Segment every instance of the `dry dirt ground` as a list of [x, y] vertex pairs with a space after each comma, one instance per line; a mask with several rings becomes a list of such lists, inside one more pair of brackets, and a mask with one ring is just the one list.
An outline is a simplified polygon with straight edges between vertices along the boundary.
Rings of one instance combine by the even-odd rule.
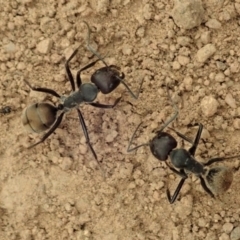
[[[155, 133], [175, 112], [167, 95], [166, 84], [170, 86], [170, 92], [179, 109], [179, 116], [170, 126], [193, 139], [198, 128], [188, 126], [201, 122], [204, 126], [204, 132], [195, 156], [199, 161], [204, 162], [213, 157], [240, 155], [240, 107], [238, 107], [240, 99], [240, 54], [239, 23], [240, 1], [206, 0], [202, 2], [203, 10], [197, 18], [196, 27], [186, 25], [195, 17], [195, 13], [177, 18], [177, 13], [173, 14], [174, 2], [166, 0], [88, 0], [20, 0], [7, 0], [0, 3], [0, 57], [1, 77], [0, 100], [1, 108], [10, 105], [12, 112], [0, 115], [0, 167], [0, 240], [62, 239], [95, 240], [129, 240], [186, 239], [233, 240], [240, 239], [240, 215], [239, 200], [240, 182], [239, 157], [220, 164], [231, 168], [234, 176], [233, 182], [229, 190], [213, 199], [203, 190], [197, 177], [190, 174], [175, 204], [169, 204], [166, 194], [167, 187], [174, 192], [180, 178], [169, 169], [164, 162], [159, 161], [152, 155], [148, 146], [143, 147], [134, 152], [128, 153], [127, 148], [129, 140], [137, 125], [143, 123], [134, 140], [134, 144], [147, 143]], [[122, 96], [120, 103], [113, 109], [100, 109], [84, 104], [80, 106], [87, 125], [92, 145], [96, 152], [106, 177], [104, 179], [85, 141], [76, 110], [69, 112], [56, 132], [43, 143], [31, 149], [26, 148], [40, 139], [42, 135], [27, 132], [22, 125], [21, 116], [25, 107], [35, 102], [47, 101], [57, 104], [59, 99], [45, 94], [31, 91], [23, 80], [27, 80], [34, 86], [51, 88], [64, 96], [71, 92], [70, 84], [65, 75], [64, 62], [79, 45], [79, 52], [70, 64], [74, 74], [82, 67], [92, 61], [91, 54], [86, 46], [87, 29], [84, 20], [88, 22], [92, 30], [91, 45], [103, 56], [107, 54], [105, 61], [119, 66], [126, 76], [126, 81], [133, 92], [137, 92], [140, 82], [144, 80], [143, 87], [138, 100], [133, 99], [122, 85], [108, 95], [98, 94], [97, 102], [112, 104], [117, 97]], [[104, 65], [100, 62], [82, 74], [82, 80], [87, 83], [94, 71]], [[179, 138], [169, 129], [165, 129], [170, 133], [187, 149], [191, 146]], [[180, 20], [187, 21], [181, 26]]]

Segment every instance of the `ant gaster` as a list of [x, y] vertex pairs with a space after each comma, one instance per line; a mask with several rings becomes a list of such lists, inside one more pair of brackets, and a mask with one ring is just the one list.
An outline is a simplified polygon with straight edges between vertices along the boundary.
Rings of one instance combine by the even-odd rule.
[[[193, 145], [187, 150], [182, 148], [177, 148], [177, 142], [175, 138], [170, 134], [163, 131], [169, 124], [177, 118], [178, 114], [178, 110], [175, 104], [171, 99], [173, 105], [175, 109], [175, 113], [164, 125], [161, 129], [157, 132], [155, 137], [147, 143], [142, 144], [135, 147], [131, 148], [130, 147], [135, 136], [137, 131], [142, 123], [140, 123], [134, 132], [130, 140], [127, 150], [129, 153], [143, 146], [149, 146], [152, 153], [159, 161], [164, 161], [171, 170], [175, 173], [181, 177], [181, 179], [172, 197], [168, 188], [167, 191], [167, 197], [170, 203], [171, 204], [175, 202], [184, 183], [190, 173], [194, 174], [200, 178], [200, 183], [203, 188], [213, 199], [215, 195], [222, 193], [228, 190], [233, 180], [233, 174], [231, 170], [222, 166], [218, 166], [209, 168], [207, 167], [211, 165], [216, 162], [220, 162], [229, 159], [240, 157], [240, 156], [222, 157], [213, 158], [209, 160], [205, 163], [201, 163], [197, 161], [194, 157], [196, 151], [200, 140], [203, 128], [203, 124], [198, 124], [198, 129], [197, 133], [193, 142], [182, 134], [178, 132], [171, 128], [178, 136], [187, 141]], [[170, 165], [167, 161], [169, 156], [170, 160]]]
[[[77, 110], [80, 123], [81, 124], [86, 141], [93, 154], [95, 159], [100, 166], [97, 156], [90, 142], [87, 128], [82, 114], [78, 106], [83, 103], [99, 108], [105, 108], [107, 109], [115, 107], [122, 97], [117, 98], [113, 105], [102, 104], [97, 102], [93, 102], [97, 97], [99, 92], [106, 94], [111, 93], [121, 82], [125, 86], [132, 96], [137, 99], [140, 92], [143, 80], [140, 85], [138, 95], [133, 94], [133, 93], [124, 81], [124, 73], [120, 74], [117, 67], [113, 65], [108, 66], [101, 56], [93, 50], [89, 43], [90, 33], [90, 29], [87, 23], [85, 22], [88, 28], [88, 38], [87, 47], [98, 59], [90, 63], [78, 71], [76, 75], [76, 80], [77, 90], [76, 90], [73, 76], [70, 69], [69, 64], [78, 51], [78, 47], [67, 60], [65, 64], [66, 73], [72, 89], [72, 93], [68, 96], [61, 96], [54, 90], [48, 88], [34, 87], [26, 80], [23, 81], [34, 91], [43, 92], [59, 98], [61, 102], [57, 107], [47, 103], [36, 103], [29, 106], [23, 111], [22, 120], [24, 126], [31, 131], [38, 133], [49, 129], [38, 142], [28, 147], [31, 148], [45, 141], [59, 126], [65, 113], [74, 108]], [[91, 77], [91, 83], [82, 83], [81, 74], [83, 71], [92, 67], [100, 60], [105, 64], [105, 66], [95, 71]]]

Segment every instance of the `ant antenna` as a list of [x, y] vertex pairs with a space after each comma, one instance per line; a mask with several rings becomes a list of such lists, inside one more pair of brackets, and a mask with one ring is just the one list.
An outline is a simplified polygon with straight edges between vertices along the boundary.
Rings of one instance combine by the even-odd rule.
[[[172, 122], [177, 118], [179, 112], [178, 109], [177, 105], [175, 103], [170, 96], [169, 89], [167, 85], [167, 91], [169, 99], [170, 99], [173, 106], [175, 110], [174, 114], [173, 115], [162, 127], [158, 132], [162, 132], [164, 128], [165, 128]], [[132, 136], [129, 142], [128, 149], [127, 147], [127, 152], [130, 152], [135, 150], [143, 146], [146, 146], [150, 144], [148, 143], [144, 143], [137, 146], [133, 148], [130, 148], [131, 145], [134, 137], [135, 137], [136, 133], [140, 126], [141, 126], [142, 122], [137, 126], [137, 127]]]
[[88, 23], [86, 21], [82, 21], [86, 24], [88, 30], [87, 41], [87, 49], [100, 59], [105, 65], [107, 68], [108, 66], [107, 64], [104, 60], [104, 59], [106, 56], [106, 55], [103, 57], [94, 49], [93, 48], [90, 44], [90, 38], [91, 30]]
[[172, 122], [176, 119], [179, 113], [178, 108], [176, 104], [171, 97], [169, 92], [169, 88], [167, 84], [166, 88], [167, 87], [168, 98], [169, 98], [171, 102], [173, 107], [174, 107], [175, 111], [172, 117], [166, 122], [165, 123], [158, 132], [162, 132], [164, 129], [165, 128]]
[[[104, 59], [107, 55], [107, 54], [103, 57], [94, 49], [93, 48], [90, 44], [90, 38], [91, 30], [88, 23], [85, 21], [83, 21], [86, 25], [88, 29], [88, 33], [86, 43], [87, 41], [87, 49], [91, 52], [96, 56], [97, 56], [99, 60], [100, 60], [104, 63], [107, 68], [115, 67], [117, 66], [112, 65], [108, 66]], [[139, 89], [138, 93], [135, 95], [125, 82], [123, 79], [124, 79], [124, 74], [121, 76], [115, 76], [125, 87], [131, 95], [133, 98], [137, 99], [140, 93], [140, 89], [141, 90], [144, 78], [142, 80]]]

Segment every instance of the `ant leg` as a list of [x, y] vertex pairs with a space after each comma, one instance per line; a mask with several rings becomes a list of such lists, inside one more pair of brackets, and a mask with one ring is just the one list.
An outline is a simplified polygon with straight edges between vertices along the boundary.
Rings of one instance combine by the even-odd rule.
[[209, 160], [205, 163], [202, 164], [205, 166], [209, 166], [214, 163], [217, 162], [225, 161], [226, 160], [235, 158], [239, 158], [240, 156], [240, 155], [235, 155], [237, 156], [225, 157], [221, 157], [213, 158]]
[[202, 176], [198, 176], [200, 177], [200, 181], [201, 185], [203, 188], [210, 196], [214, 198], [214, 195], [211, 191], [207, 186], [205, 182], [205, 181]]
[[54, 124], [47, 133], [43, 136], [41, 140], [32, 145], [28, 147], [28, 149], [32, 148], [39, 144], [43, 142], [57, 129], [61, 122], [63, 118], [64, 112], [62, 112], [59, 116]]
[[186, 141], [192, 144], [192, 147], [188, 150], [192, 156], [194, 156], [198, 145], [200, 140], [202, 131], [203, 130], [203, 126], [200, 122], [198, 125], [199, 126], [198, 131], [196, 135], [195, 140], [193, 141], [189, 138], [172, 128], [169, 128], [173, 131], [181, 138]]
[[130, 147], [132, 144], [133, 139], [135, 136], [137, 131], [141, 125], [143, 123], [140, 123], [137, 127], [132, 136], [129, 142], [128, 149], [127, 147], [127, 152], [131, 152], [143, 146], [149, 146], [149, 143], [147, 143], [141, 144], [135, 147], [131, 148]]
[[87, 143], [96, 161], [99, 167], [99, 168], [102, 172], [103, 176], [105, 176], [105, 175], [101, 167], [100, 162], [99, 162], [96, 154], [95, 151], [92, 146], [90, 142], [90, 138], [89, 137], [87, 128], [82, 114], [80, 110], [77, 107], [77, 111], [78, 113], [79, 119], [84, 135], [86, 139], [86, 143]]
[[79, 89], [82, 83], [81, 78], [80, 74], [81, 76], [81, 72], [89, 68], [94, 66], [100, 59], [98, 59], [94, 61], [82, 68], [77, 72], [76, 78], [77, 84], [77, 86]]
[[74, 51], [71, 55], [67, 60], [65, 64], [65, 67], [68, 79], [69, 80], [71, 85], [72, 91], [75, 91], [75, 86], [73, 76], [70, 69], [69, 65], [70, 61], [71, 61], [78, 51], [79, 46], [78, 48], [74, 50]]
[[121, 99], [123, 97], [120, 97], [116, 99], [113, 105], [109, 105], [98, 103], [86, 103], [89, 105], [99, 108], [106, 108], [104, 109], [114, 108], [118, 103]]
[[179, 132], [174, 129], [170, 127], [169, 128], [169, 129], [176, 133], [179, 137], [188, 142], [192, 144], [193, 144], [193, 143], [192, 139], [189, 138]]
[[194, 156], [198, 145], [200, 140], [202, 131], [203, 130], [203, 126], [200, 122], [199, 125], [198, 131], [197, 133], [194, 141], [191, 148], [188, 150], [191, 155]]
[[185, 181], [188, 177], [186, 173], [185, 173], [183, 169], [182, 169], [178, 172], [176, 169], [172, 168], [167, 164], [174, 173], [176, 173], [182, 177], [182, 178], [179, 183], [173, 195], [171, 196], [169, 189], [167, 189], [167, 197], [169, 201], [170, 204], [173, 204], [178, 196], [180, 191], [181, 191], [183, 185]]
[[[172, 122], [176, 119], [179, 113], [177, 105], [175, 103], [170, 96], [169, 89], [167, 85], [167, 89], [168, 97], [169, 98], [171, 102], [173, 107], [174, 107], [175, 111], [172, 117], [166, 122], [164, 124], [161, 128], [161, 129], [156, 132], [159, 133], [163, 131], [164, 129], [165, 128]], [[171, 127], [170, 129], [172, 129]]]
[[51, 89], [45, 88], [40, 88], [32, 87], [30, 83], [26, 80], [23, 80], [29, 87], [31, 90], [41, 92], [47, 93], [52, 95], [58, 98], [62, 97], [55, 91]]

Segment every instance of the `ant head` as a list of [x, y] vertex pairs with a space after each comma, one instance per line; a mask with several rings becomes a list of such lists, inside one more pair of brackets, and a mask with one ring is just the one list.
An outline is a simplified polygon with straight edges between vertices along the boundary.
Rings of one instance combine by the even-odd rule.
[[158, 132], [158, 133], [150, 142], [150, 149], [152, 153], [157, 159], [162, 161], [166, 161], [170, 152], [177, 146], [177, 141], [169, 134], [165, 132]]
[[218, 167], [214, 167], [207, 170], [205, 176], [205, 182], [208, 187], [214, 194], [215, 195], [221, 194], [227, 191], [231, 185], [231, 184], [233, 180], [233, 174], [232, 170], [226, 167], [220, 166], [216, 166]]

